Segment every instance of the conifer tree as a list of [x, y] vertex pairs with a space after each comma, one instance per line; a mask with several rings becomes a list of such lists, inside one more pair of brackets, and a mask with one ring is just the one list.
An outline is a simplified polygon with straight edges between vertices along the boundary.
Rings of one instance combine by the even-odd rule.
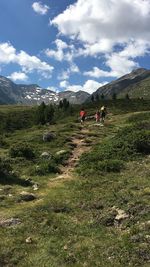
[[94, 95], [92, 93], [91, 100], [93, 103], [94, 101]]
[[54, 115], [54, 108], [52, 104], [48, 104], [50, 105], [47, 105], [44, 112], [45, 120], [46, 123], [51, 123], [53, 119]]
[[97, 92], [96, 97], [96, 102], [100, 101], [99, 100], [99, 96]]
[[36, 120], [37, 124], [41, 124], [44, 125], [46, 121], [45, 120], [45, 112], [46, 106], [44, 102], [43, 102], [38, 106], [36, 114]]
[[112, 99], [115, 100], [117, 99], [117, 94], [114, 92], [112, 96]]
[[101, 94], [101, 98], [103, 101], [105, 97], [103, 93]]

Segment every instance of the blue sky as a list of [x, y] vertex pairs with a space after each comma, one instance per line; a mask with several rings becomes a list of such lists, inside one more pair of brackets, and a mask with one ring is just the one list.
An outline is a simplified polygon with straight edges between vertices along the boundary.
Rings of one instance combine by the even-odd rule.
[[10, 78], [17, 83], [23, 83], [27, 84], [32, 83], [40, 85], [43, 88], [48, 88], [55, 91], [70, 90], [74, 91], [83, 90], [91, 93], [102, 85], [123, 75], [139, 67], [149, 68], [150, 34], [149, 26], [150, 24], [150, 0], [55, 0], [43, 0], [39, 1], [29, 0], [0, 0], [0, 74]]

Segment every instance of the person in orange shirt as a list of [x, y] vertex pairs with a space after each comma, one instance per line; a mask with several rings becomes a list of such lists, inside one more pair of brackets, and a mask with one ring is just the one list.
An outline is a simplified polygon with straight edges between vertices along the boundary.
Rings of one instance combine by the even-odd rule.
[[83, 107], [80, 112], [81, 125], [82, 124], [83, 124], [85, 120], [86, 114], [87, 114], [85, 110], [84, 109]]

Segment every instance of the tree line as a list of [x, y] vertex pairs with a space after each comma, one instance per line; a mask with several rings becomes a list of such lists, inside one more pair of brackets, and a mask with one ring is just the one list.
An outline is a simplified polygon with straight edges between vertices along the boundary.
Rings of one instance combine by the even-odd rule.
[[[104, 100], [105, 99], [105, 95], [102, 93], [100, 96], [98, 93], [94, 96], [92, 93], [91, 100], [93, 102], [98, 102], [100, 100]], [[111, 100], [116, 100], [117, 98], [117, 94], [114, 92], [111, 97], [113, 99]], [[125, 96], [125, 99], [129, 100], [130, 98], [128, 92]]]

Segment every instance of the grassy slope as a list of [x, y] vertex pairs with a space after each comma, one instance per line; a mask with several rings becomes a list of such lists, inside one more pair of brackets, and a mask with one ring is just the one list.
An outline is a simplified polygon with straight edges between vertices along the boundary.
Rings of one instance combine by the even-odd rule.
[[[36, 193], [39, 199], [29, 203], [17, 203], [17, 195], [23, 190], [33, 192], [31, 187], [25, 188], [18, 185], [14, 185], [9, 189], [7, 185], [1, 185], [2, 192], [9, 190], [13, 197], [8, 196], [1, 203], [0, 217], [5, 218], [16, 217], [20, 218], [22, 222], [19, 226], [7, 228], [0, 228], [0, 266], [43, 266], [48, 267], [69, 266], [102, 266], [149, 266], [150, 254], [148, 244], [149, 244], [148, 225], [146, 221], [150, 220], [149, 215], [149, 198], [150, 194], [149, 179], [150, 157], [147, 155], [125, 163], [125, 168], [120, 173], [110, 172], [90, 173], [88, 162], [85, 171], [82, 175], [74, 174], [75, 180], [60, 182], [55, 188], [48, 183], [49, 179], [53, 179], [57, 176], [53, 174], [43, 176], [31, 175], [33, 166], [38, 163], [19, 159], [13, 162], [13, 167], [19, 174], [21, 178], [30, 177], [39, 183], [39, 189]], [[31, 129], [17, 131], [11, 134], [6, 137], [7, 147], [0, 149], [1, 156], [8, 156], [8, 148], [15, 142], [19, 140], [26, 141], [32, 144], [36, 150], [38, 156], [43, 151], [49, 151], [53, 154], [60, 149], [64, 148], [69, 151], [71, 150], [70, 141], [71, 136], [80, 132], [78, 124], [70, 122], [51, 126], [50, 129], [55, 131], [58, 137], [54, 142], [44, 145], [40, 140], [42, 134], [46, 127], [39, 128], [35, 127]], [[101, 143], [111, 139], [119, 130], [132, 123], [127, 120], [131, 114], [124, 114], [120, 115], [110, 115], [105, 127], [98, 127], [93, 125], [93, 122], [87, 122], [86, 126], [90, 130], [85, 139], [94, 143]], [[130, 213], [130, 217], [118, 226], [113, 225], [108, 226], [107, 222], [112, 220], [113, 216], [112, 209], [113, 205]], [[34, 242], [28, 245], [25, 241], [30, 236]], [[82, 167], [82, 160], [78, 167]], [[92, 106], [89, 112], [93, 113]]]
[[126, 88], [126, 89], [123, 94], [118, 95], [122, 97], [123, 97], [128, 93], [131, 98], [138, 98], [143, 97], [145, 99], [150, 99], [150, 78], [146, 78], [145, 80], [144, 78], [144, 81], [139, 82], [134, 85], [132, 85]]

